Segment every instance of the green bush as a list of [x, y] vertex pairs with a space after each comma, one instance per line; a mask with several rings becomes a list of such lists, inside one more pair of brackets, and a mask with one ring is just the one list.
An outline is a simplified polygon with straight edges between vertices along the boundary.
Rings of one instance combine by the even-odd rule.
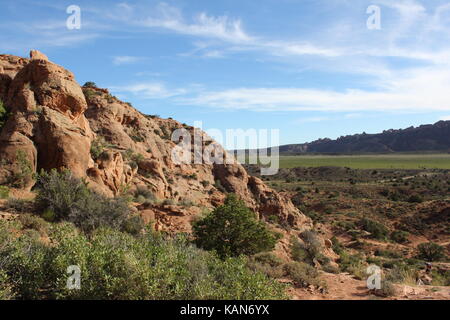
[[83, 87], [92, 88], [97, 88], [97, 86], [95, 82], [87, 81], [89, 82], [86, 82], [83, 86]]
[[407, 201], [411, 203], [421, 203], [423, 202], [423, 198], [419, 195], [415, 194], [416, 195], [411, 195], [408, 199]]
[[423, 243], [419, 244], [418, 249], [418, 258], [421, 259], [428, 261], [438, 261], [446, 259], [445, 248], [437, 244], [432, 242], [427, 242], [429, 243]]
[[360, 224], [363, 229], [371, 234], [370, 237], [380, 240], [386, 240], [388, 236], [389, 230], [382, 224], [376, 221], [368, 219], [369, 218], [362, 218], [364, 219], [360, 220]]
[[108, 198], [102, 195], [90, 191], [86, 196], [73, 203], [69, 215], [64, 219], [73, 223], [83, 231], [89, 233], [100, 227], [110, 227], [116, 229], [121, 229], [123, 228], [129, 213], [129, 209], [127, 201], [123, 198]]
[[271, 278], [280, 278], [284, 275], [284, 271], [283, 266], [284, 264], [282, 260], [272, 253], [266, 252], [262, 252], [264, 253], [259, 253], [249, 258], [248, 265], [250, 269], [255, 271], [260, 272], [265, 274]]
[[18, 168], [18, 170], [14, 172], [12, 186], [22, 188], [29, 184], [33, 178], [33, 170], [32, 165], [27, 156], [26, 152], [22, 150], [18, 150], [16, 154], [16, 161]]
[[365, 278], [366, 274], [366, 264], [364, 261], [363, 257], [359, 254], [353, 254], [355, 255], [350, 254], [346, 251], [342, 251], [340, 255], [339, 262], [340, 267], [342, 271], [352, 273], [357, 279], [361, 280]]
[[97, 138], [91, 142], [90, 153], [93, 160], [98, 160], [105, 150], [106, 145], [104, 140], [101, 138]]
[[389, 270], [386, 276], [386, 280], [387, 280], [394, 283], [399, 283], [411, 285], [416, 285], [416, 281], [418, 274], [418, 270], [416, 267], [408, 265], [404, 263], [397, 263]]
[[141, 199], [145, 200], [141, 202], [143, 202], [147, 200], [152, 201], [156, 200], [156, 198], [152, 191], [150, 191], [147, 187], [143, 186], [138, 186], [136, 190], [134, 192], [134, 197], [136, 201], [138, 199], [143, 200]]
[[6, 122], [9, 114], [4, 105], [2, 100], [0, 98], [0, 131]]
[[7, 199], [9, 196], [9, 188], [6, 186], [0, 186], [0, 199]]
[[[177, 299], [181, 300], [202, 299], [285, 299], [284, 286], [260, 273], [247, 269], [245, 258], [229, 258], [222, 260], [214, 255], [196, 248], [189, 243], [185, 237], [165, 238], [160, 235], [150, 233], [137, 237], [111, 229], [97, 229], [88, 237], [80, 233], [69, 223], [54, 224], [48, 234], [52, 245], [45, 245], [25, 234], [18, 237], [12, 236], [10, 230], [13, 226], [0, 222], [0, 295], [10, 295], [7, 290], [17, 299], [163, 299]], [[73, 264], [81, 269], [81, 289], [69, 291], [66, 287], [68, 277], [67, 268]]]
[[24, 229], [30, 229], [38, 231], [40, 235], [45, 235], [47, 231], [48, 227], [48, 223], [40, 217], [29, 214], [20, 214], [18, 218]]
[[310, 265], [315, 265], [315, 261], [316, 261], [322, 264], [328, 264], [330, 259], [323, 255], [323, 248], [321, 243], [319, 237], [316, 232], [311, 230], [308, 230], [301, 233], [300, 236], [304, 242], [300, 242], [298, 239], [294, 238], [291, 239], [291, 252], [292, 258], [296, 261], [300, 262], [304, 262]]
[[375, 256], [388, 258], [397, 259], [402, 258], [402, 254], [397, 252], [385, 249], [386, 250], [381, 249], [377, 249], [373, 252]]
[[87, 197], [90, 193], [85, 182], [73, 177], [69, 171], [63, 171], [59, 173], [54, 169], [49, 172], [42, 171], [37, 177], [37, 189], [36, 204], [38, 208], [42, 210], [51, 209], [55, 214], [56, 221], [66, 218], [70, 213], [71, 209], [75, 203]]
[[29, 200], [13, 198], [8, 198], [7, 202], [6, 203], [6, 207], [9, 211], [13, 211], [16, 213], [22, 213], [33, 210], [32, 209], [32, 202]]
[[7, 300], [11, 300], [15, 297], [13, 297], [11, 285], [9, 283], [7, 274], [2, 270], [0, 270], [0, 301]]
[[394, 241], [398, 243], [407, 243], [408, 241], [408, 239], [409, 233], [405, 231], [400, 230], [396, 230], [391, 233], [390, 238]]
[[145, 224], [144, 221], [140, 215], [133, 215], [125, 220], [123, 223], [122, 229], [123, 231], [133, 235], [137, 235], [141, 233], [141, 231], [145, 228]]
[[234, 195], [229, 195], [226, 199], [224, 205], [220, 206], [200, 220], [196, 221], [193, 225], [193, 234], [195, 238], [195, 242], [198, 246], [207, 250], [215, 250], [219, 256], [223, 258], [227, 256], [251, 255], [259, 252], [272, 250], [277, 242], [277, 235], [269, 230], [263, 222], [257, 220], [255, 213], [245, 206], [245, 204]]
[[308, 287], [309, 285], [318, 286], [316, 287], [324, 286], [324, 283], [320, 281], [319, 276], [319, 272], [313, 267], [305, 263], [297, 262], [292, 262], [285, 265], [284, 269], [286, 275], [294, 281], [296, 286], [303, 287]]
[[390, 281], [386, 280], [382, 280], [381, 283], [381, 289], [377, 290], [376, 289], [376, 294], [383, 297], [388, 297], [395, 296], [396, 292], [395, 286]]
[[45, 212], [50, 212], [54, 213], [53, 219], [57, 221], [65, 220], [72, 222], [84, 232], [89, 233], [97, 228], [104, 227], [109, 227], [119, 229], [123, 227], [129, 213], [128, 202], [123, 198], [109, 198], [91, 191], [87, 187], [85, 182], [73, 177], [69, 171], [65, 171], [58, 173], [55, 169], [48, 173], [42, 172], [38, 177], [38, 190], [36, 200], [36, 204], [38, 208]]

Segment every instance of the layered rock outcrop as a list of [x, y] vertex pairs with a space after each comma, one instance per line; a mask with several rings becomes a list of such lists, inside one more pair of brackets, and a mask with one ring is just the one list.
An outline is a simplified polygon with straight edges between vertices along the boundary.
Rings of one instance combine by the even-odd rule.
[[[51, 62], [40, 52], [32, 51], [29, 59], [0, 55], [0, 97], [11, 114], [0, 133], [0, 184], [11, 183], [21, 171], [25, 157], [30, 171], [68, 168], [77, 176], [86, 178], [90, 186], [100, 192], [112, 196], [128, 190], [145, 188], [161, 199], [170, 199], [176, 203], [189, 203], [201, 207], [211, 208], [223, 202], [226, 192], [234, 192], [264, 219], [274, 215], [290, 226], [300, 229], [309, 227], [311, 222], [293, 206], [290, 200], [266, 186], [260, 179], [250, 176], [240, 164], [180, 164], [172, 161], [172, 151], [176, 144], [170, 138], [174, 130], [183, 128], [192, 133], [193, 128], [171, 119], [162, 119], [157, 116], [144, 115], [130, 105], [115, 98], [106, 90], [92, 86], [80, 87], [71, 72]], [[31, 178], [20, 186], [30, 189], [34, 184]], [[161, 216], [162, 208], [155, 211]], [[215, 142], [203, 141], [204, 145]], [[202, 133], [204, 140], [208, 137]]]

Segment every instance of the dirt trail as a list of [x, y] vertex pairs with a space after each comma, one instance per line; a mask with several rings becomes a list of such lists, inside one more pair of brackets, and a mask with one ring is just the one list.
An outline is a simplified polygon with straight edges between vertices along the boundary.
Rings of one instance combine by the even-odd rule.
[[[327, 284], [328, 289], [326, 293], [320, 293], [319, 291], [308, 288], [293, 288], [289, 290], [293, 300], [361, 300], [384, 299], [373, 294], [367, 287], [365, 280], [358, 280], [348, 273], [335, 274], [325, 273], [321, 277]], [[419, 286], [395, 285], [397, 293], [394, 297], [390, 297], [385, 299], [394, 300], [450, 300], [450, 287]]]

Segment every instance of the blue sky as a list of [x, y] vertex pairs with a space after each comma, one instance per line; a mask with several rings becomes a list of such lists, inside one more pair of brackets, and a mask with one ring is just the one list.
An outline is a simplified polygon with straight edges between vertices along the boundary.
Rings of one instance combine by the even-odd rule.
[[[404, 128], [450, 118], [450, 5], [449, 1], [387, 0], [242, 0], [106, 1], [15, 0], [0, 2], [0, 53], [27, 56], [30, 49], [42, 50], [54, 62], [74, 72], [78, 82], [93, 81], [145, 113], [170, 117], [189, 124], [203, 120], [203, 128], [234, 129], [280, 129], [281, 144], [304, 142], [326, 137], [336, 138], [342, 135], [364, 132], [373, 133], [392, 128]], [[81, 30], [69, 30], [66, 26], [68, 5], [78, 5], [81, 9]], [[366, 23], [370, 15], [366, 11], [369, 5], [378, 5], [381, 15], [381, 30], [368, 30]]]

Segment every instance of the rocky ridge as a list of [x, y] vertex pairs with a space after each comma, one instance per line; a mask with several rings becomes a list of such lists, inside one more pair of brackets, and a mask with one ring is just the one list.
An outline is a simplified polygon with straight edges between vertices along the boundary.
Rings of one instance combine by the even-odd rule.
[[[172, 151], [176, 144], [170, 139], [173, 130], [183, 128], [190, 132], [195, 129], [171, 119], [162, 119], [157, 116], [144, 115], [130, 105], [112, 96], [107, 90], [91, 86], [81, 87], [71, 72], [49, 61], [45, 54], [32, 50], [28, 59], [7, 55], [0, 55], [0, 97], [10, 114], [0, 133], [0, 184], [9, 184], [21, 189], [30, 190], [34, 184], [31, 174], [42, 170], [68, 168], [76, 177], [85, 178], [91, 188], [113, 197], [127, 190], [146, 188], [159, 199], [169, 199], [176, 203], [191, 203], [198, 207], [211, 208], [218, 205], [224, 200], [226, 192], [234, 192], [264, 220], [274, 215], [279, 222], [298, 230], [311, 228], [311, 221], [296, 208], [287, 197], [271, 189], [258, 178], [249, 175], [240, 164], [177, 164], [172, 161]], [[172, 205], [156, 208], [140, 206], [150, 218], [167, 216], [168, 210], [175, 216], [194, 216], [199, 213], [191, 207], [187, 210]], [[214, 143], [202, 132], [203, 146]], [[92, 152], [93, 147], [98, 153]]]

